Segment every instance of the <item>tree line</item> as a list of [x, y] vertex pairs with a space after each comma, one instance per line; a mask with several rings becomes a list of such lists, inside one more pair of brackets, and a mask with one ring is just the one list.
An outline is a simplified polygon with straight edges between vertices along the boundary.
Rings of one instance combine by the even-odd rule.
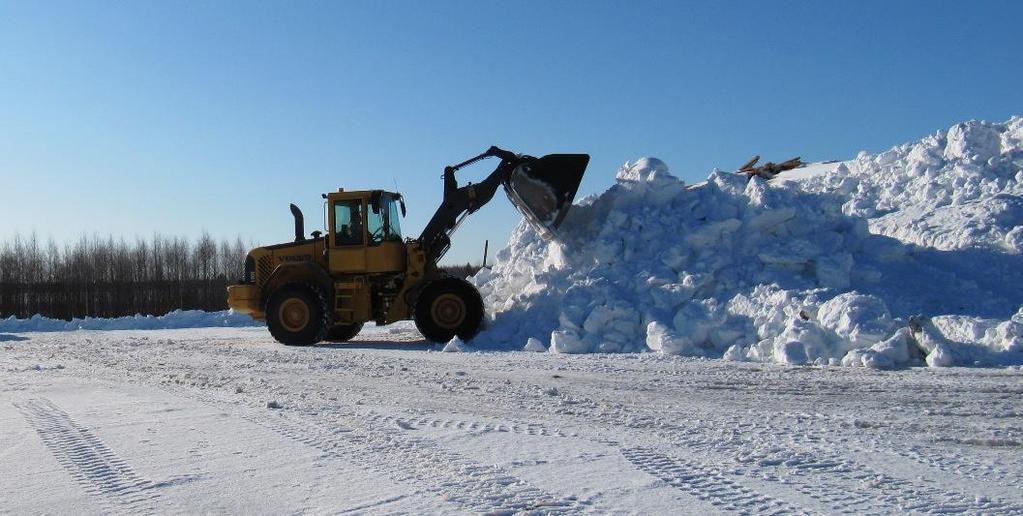
[[35, 314], [62, 319], [77, 317], [113, 317], [138, 314], [161, 315], [176, 309], [226, 310], [226, 286], [240, 278], [248, 247], [239, 239], [218, 241], [205, 233], [196, 239], [155, 235], [149, 239], [138, 238], [128, 241], [111, 237], [83, 236], [73, 242], [57, 243], [51, 238], [42, 244], [34, 233], [26, 237], [18, 235], [0, 245], [0, 317], [29, 317]]

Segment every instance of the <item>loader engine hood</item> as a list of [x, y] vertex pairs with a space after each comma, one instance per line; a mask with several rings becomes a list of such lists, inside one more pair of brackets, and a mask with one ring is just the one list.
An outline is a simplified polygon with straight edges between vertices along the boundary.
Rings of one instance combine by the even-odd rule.
[[555, 238], [557, 229], [561, 224], [571, 207], [589, 161], [589, 154], [550, 154], [537, 159], [526, 161], [515, 167], [503, 182], [504, 188], [510, 200], [542, 237], [549, 239]]

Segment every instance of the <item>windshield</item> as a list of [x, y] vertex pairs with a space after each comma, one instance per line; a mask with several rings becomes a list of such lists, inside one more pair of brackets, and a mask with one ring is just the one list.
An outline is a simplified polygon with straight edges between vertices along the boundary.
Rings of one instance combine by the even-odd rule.
[[372, 205], [373, 209], [369, 210], [367, 224], [370, 237], [370, 245], [377, 245], [387, 241], [391, 241], [402, 242], [402, 237], [400, 229], [399, 214], [397, 202], [391, 195], [385, 193], [379, 197], [379, 205]]

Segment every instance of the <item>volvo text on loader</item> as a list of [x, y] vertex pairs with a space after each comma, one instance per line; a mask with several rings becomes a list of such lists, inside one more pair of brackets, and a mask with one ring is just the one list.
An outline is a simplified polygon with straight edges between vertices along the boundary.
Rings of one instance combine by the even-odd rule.
[[[398, 216], [406, 215], [401, 194], [380, 190], [362, 191], [339, 191], [324, 194], [326, 232], [315, 231], [306, 239], [302, 212], [294, 205], [290, 206], [295, 219], [295, 241], [252, 249], [246, 258], [241, 283], [228, 287], [228, 305], [234, 310], [265, 321], [273, 337], [286, 345], [310, 345], [324, 340], [336, 342], [351, 340], [369, 320], [381, 325], [411, 318], [426, 339], [444, 343], [456, 336], [467, 341], [479, 332], [484, 316], [483, 302], [476, 288], [464, 279], [448, 276], [437, 265], [450, 246], [450, 237], [463, 219], [489, 202], [502, 185], [511, 201], [544, 238], [552, 238], [569, 210], [590, 158], [585, 154], [555, 154], [537, 158], [490, 147], [485, 153], [443, 170], [444, 193], [442, 203], [417, 239], [403, 239]], [[484, 181], [459, 187], [454, 175], [458, 170], [492, 156], [502, 161]]]

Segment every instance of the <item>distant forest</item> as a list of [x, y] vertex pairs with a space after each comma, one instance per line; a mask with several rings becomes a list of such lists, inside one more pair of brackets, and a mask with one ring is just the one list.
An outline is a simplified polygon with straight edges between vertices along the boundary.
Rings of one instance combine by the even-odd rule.
[[35, 314], [64, 319], [87, 316], [110, 317], [139, 314], [161, 315], [176, 309], [226, 310], [226, 286], [240, 279], [245, 256], [250, 248], [240, 240], [218, 242], [206, 233], [194, 240], [156, 235], [149, 239], [122, 240], [109, 237], [82, 237], [73, 242], [59, 244], [51, 240], [41, 244], [34, 234], [28, 237], [18, 236], [0, 245], [0, 317], [29, 317]]
[[[207, 233], [194, 240], [156, 235], [149, 239], [122, 240], [109, 237], [82, 237], [73, 242], [60, 244], [50, 240], [42, 244], [34, 234], [27, 237], [18, 235], [0, 245], [0, 318], [10, 317], [26, 318], [36, 314], [65, 320], [77, 317], [114, 317], [139, 314], [161, 315], [177, 309], [226, 310], [226, 286], [240, 280], [245, 256], [251, 247], [239, 239], [232, 241], [216, 241]], [[448, 273], [458, 277], [472, 276], [481, 267], [467, 264], [443, 267]]]

